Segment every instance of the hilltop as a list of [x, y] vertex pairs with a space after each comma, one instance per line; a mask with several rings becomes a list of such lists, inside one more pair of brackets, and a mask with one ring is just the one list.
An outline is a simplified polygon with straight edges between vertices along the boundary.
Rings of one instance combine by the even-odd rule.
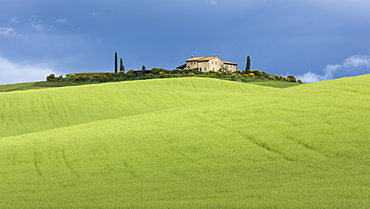
[[0, 207], [8, 208], [41, 207], [79, 207], [192, 208], [244, 208], [364, 208], [370, 204], [370, 136], [370, 131], [367, 126], [370, 116], [370, 92], [369, 75], [365, 75], [285, 88], [278, 88], [216, 79], [192, 77], [121, 82], [0, 93], [0, 164], [1, 168]]
[[21, 90], [36, 89], [54, 87], [77, 86], [77, 85], [96, 84], [110, 82], [117, 82], [139, 80], [145, 80], [158, 79], [173, 78], [194, 77], [213, 78], [232, 81], [253, 83], [256, 82], [261, 85], [283, 88], [298, 85], [303, 83], [302, 80], [298, 80], [292, 75], [286, 77], [278, 75], [271, 75], [264, 71], [254, 70], [248, 70], [240, 71], [242, 70], [229, 71], [227, 68], [218, 70], [212, 70], [205, 72], [197, 68], [190, 68], [179, 70], [180, 69], [172, 70], [167, 70], [163, 68], [154, 68], [148, 70], [143, 66], [142, 70], [130, 70], [127, 72], [124, 71], [124, 66], [121, 66], [121, 71], [114, 73], [110, 73], [106, 72], [102, 73], [94, 72], [96, 73], [74, 73], [63, 76], [63, 75], [56, 76], [55, 74], [51, 74], [46, 77], [46, 81], [41, 81], [35, 82], [4, 85], [0, 85], [0, 92], [5, 92]]

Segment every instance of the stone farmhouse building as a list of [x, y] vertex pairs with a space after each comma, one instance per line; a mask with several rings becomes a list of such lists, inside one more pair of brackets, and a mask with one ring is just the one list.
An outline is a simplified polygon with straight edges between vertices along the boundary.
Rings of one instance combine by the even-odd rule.
[[177, 67], [177, 69], [188, 69], [192, 68], [193, 69], [197, 69], [201, 72], [207, 72], [211, 70], [217, 71], [221, 69], [225, 71], [232, 72], [237, 70], [237, 65], [236, 63], [225, 61], [223, 61], [216, 55], [212, 57], [196, 57], [192, 56], [190, 59], [186, 60], [186, 64]]

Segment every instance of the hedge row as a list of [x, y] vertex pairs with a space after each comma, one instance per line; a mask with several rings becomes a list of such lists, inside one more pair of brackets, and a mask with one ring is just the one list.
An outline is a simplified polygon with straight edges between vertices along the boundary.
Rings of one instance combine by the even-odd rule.
[[284, 77], [277, 75], [271, 75], [263, 71], [255, 70], [250, 70], [249, 72], [237, 70], [235, 72], [219, 71], [200, 72], [198, 69], [176, 70], [166, 70], [162, 68], [154, 68], [150, 70], [143, 70], [137, 71], [131, 70], [126, 73], [122, 71], [115, 73], [87, 73], [67, 74], [66, 77], [60, 76], [56, 77], [55, 74], [51, 74], [45, 78], [49, 82], [72, 82], [83, 83], [87, 82], [94, 83], [131, 80], [139, 80], [161, 78], [188, 77], [193, 77], [197, 76], [204, 77], [210, 77], [230, 80], [241, 81], [245, 81], [250, 78], [257, 79], [266, 79], [283, 81], [290, 82], [297, 82], [302, 83], [302, 81], [297, 79], [293, 76]]

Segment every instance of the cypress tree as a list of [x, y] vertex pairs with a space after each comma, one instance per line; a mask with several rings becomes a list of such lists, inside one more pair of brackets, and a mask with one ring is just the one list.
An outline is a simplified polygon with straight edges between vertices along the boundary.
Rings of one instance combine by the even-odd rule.
[[120, 71], [124, 72], [125, 71], [122, 58], [120, 58]]
[[251, 64], [251, 61], [250, 56], [247, 56], [246, 68], [245, 69], [246, 73], [249, 73]]
[[118, 73], [118, 55], [116, 51], [115, 53], [115, 59], [114, 63], [115, 67], [115, 73]]

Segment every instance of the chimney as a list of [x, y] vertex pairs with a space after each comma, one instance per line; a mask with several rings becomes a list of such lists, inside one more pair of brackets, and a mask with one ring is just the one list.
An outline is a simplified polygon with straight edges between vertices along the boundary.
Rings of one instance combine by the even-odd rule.
[[192, 58], [194, 58], [193, 54], [191, 57]]
[[214, 55], [214, 57], [218, 58], [218, 55]]

